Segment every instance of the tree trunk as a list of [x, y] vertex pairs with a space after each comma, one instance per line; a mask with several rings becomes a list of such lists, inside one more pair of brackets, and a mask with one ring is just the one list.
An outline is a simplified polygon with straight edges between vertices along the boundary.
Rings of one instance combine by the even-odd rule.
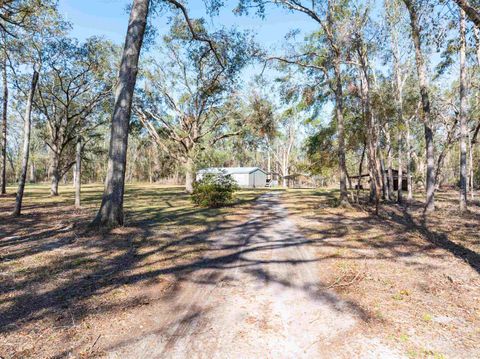
[[11, 170], [12, 174], [15, 174], [16, 172], [15, 168], [15, 164], [13, 158], [7, 154], [7, 159], [10, 165]]
[[32, 183], [36, 183], [36, 171], [35, 164], [32, 160], [32, 162], [30, 166], [30, 182]]
[[152, 160], [154, 157], [152, 152], [152, 148], [150, 146], [148, 151], [150, 159], [148, 161], [148, 171], [149, 183], [152, 184], [153, 182], [153, 171]]
[[288, 174], [289, 176], [288, 169], [288, 156], [286, 148], [283, 153], [282, 164], [282, 186], [285, 188], [289, 187], [288, 186]]
[[267, 177], [270, 181], [272, 180], [271, 169], [271, 158], [270, 147], [268, 147], [267, 152]]
[[393, 153], [392, 155], [393, 149], [394, 148], [390, 147], [387, 154], [387, 175], [388, 177], [387, 181], [388, 191], [387, 196], [388, 200], [392, 200], [394, 191], [393, 174], [393, 167], [392, 169], [393, 161]]
[[460, 189], [459, 208], [461, 212], [467, 211], [467, 186], [468, 182], [467, 175], [467, 134], [468, 130], [467, 127], [466, 108], [467, 104], [466, 93], [466, 70], [465, 66], [466, 58], [466, 35], [465, 12], [460, 9], [460, 110], [459, 116], [460, 126]]
[[383, 159], [383, 156], [381, 155], [380, 163], [381, 169], [382, 186], [383, 190], [383, 197], [384, 199], [388, 199], [389, 197], [389, 190], [388, 177], [388, 173], [385, 167], [385, 163]]
[[[348, 183], [348, 187], [350, 190], [351, 192], [353, 189], [353, 187], [350, 175], [349, 174], [347, 170], [346, 175]], [[354, 199], [352, 195], [352, 197], [352, 202]]]
[[283, 163], [282, 168], [282, 187], [287, 188], [288, 186], [288, 182], [287, 178], [288, 174], [288, 169], [285, 165], [285, 163]]
[[72, 168], [72, 186], [75, 190], [76, 176], [76, 165], [73, 165]]
[[194, 170], [194, 162], [192, 158], [188, 157], [185, 164], [185, 191], [188, 193], [192, 193], [193, 191], [194, 175], [195, 177]]
[[430, 107], [429, 96], [427, 90], [427, 88], [422, 86], [422, 97], [424, 120], [424, 127], [426, 147], [427, 170], [426, 177], [426, 201], [425, 212], [428, 213], [435, 211], [435, 165], [435, 161], [434, 138], [433, 131], [430, 125]]
[[340, 182], [340, 204], [348, 204], [348, 195], [346, 173], [346, 165], [345, 144], [343, 108], [343, 97], [342, 80], [340, 64], [341, 59], [339, 51], [334, 51], [334, 58], [335, 88], [335, 105], [338, 136], [338, 154], [339, 160]]
[[367, 130], [366, 140], [367, 144], [367, 155], [370, 173], [373, 184], [372, 189], [374, 190], [375, 206], [375, 213], [378, 214], [381, 194], [382, 183], [383, 181], [384, 192], [387, 188], [387, 183], [382, 179], [383, 167], [380, 162], [378, 147], [378, 132], [375, 117], [372, 111], [370, 93], [370, 85], [369, 68], [367, 54], [361, 40], [357, 47], [357, 50], [360, 62], [361, 94], [361, 98], [364, 110], [364, 121], [366, 122]]
[[7, 121], [8, 99], [8, 90], [7, 67], [7, 62], [6, 49], [4, 49], [3, 59], [2, 63], [3, 83], [3, 100], [2, 123], [1, 154], [1, 173], [0, 177], [1, 185], [1, 194], [6, 194], [6, 165], [7, 133]]
[[31, 118], [32, 106], [33, 99], [38, 80], [39, 74], [36, 70], [34, 70], [32, 78], [31, 86], [29, 96], [27, 100], [26, 109], [24, 120], [24, 131], [23, 154], [22, 165], [19, 183], [17, 192], [16, 196], [15, 207], [12, 216], [20, 216], [21, 213], [23, 197], [26, 179], [27, 175], [30, 146]]
[[342, 64], [341, 51], [335, 38], [336, 34], [335, 11], [332, 6], [332, 2], [327, 2], [326, 25], [327, 30], [326, 33], [330, 46], [331, 52], [333, 56], [333, 66], [335, 82], [334, 90], [336, 119], [337, 123], [338, 145], [339, 168], [340, 176], [340, 196], [339, 201], [340, 205], [344, 205], [349, 204], [347, 185], [345, 144], [344, 123], [344, 103], [342, 83], [341, 62]]
[[470, 197], [472, 201], [475, 199], [474, 192], [474, 181], [473, 160], [473, 155], [474, 145], [471, 141], [471, 137], [469, 131], [468, 133], [469, 153], [469, 161], [468, 166], [469, 166], [468, 170], [469, 176], [469, 185]]
[[150, 0], [134, 0], [130, 16], [121, 62], [115, 94], [114, 110], [112, 118], [108, 167], [102, 203], [93, 224], [109, 227], [124, 225], [123, 203], [125, 182], [125, 175], [128, 141], [128, 136], [132, 102], [138, 70], [138, 63], [144, 36], [149, 8]]
[[[392, 34], [391, 38], [392, 42], [393, 64], [395, 77], [395, 88], [396, 108], [398, 125], [401, 126], [405, 123], [403, 115], [403, 88], [400, 70], [400, 55], [398, 45], [398, 36], [396, 30], [392, 29]], [[400, 126], [398, 133], [398, 160], [397, 193], [397, 202], [402, 204], [403, 200], [403, 163], [404, 149], [403, 132]], [[410, 164], [407, 161], [407, 166]]]
[[411, 160], [412, 154], [411, 144], [410, 133], [410, 120], [406, 120], [406, 136], [407, 158], [407, 162], [406, 166], [407, 170], [407, 189], [408, 191], [407, 196], [407, 200], [410, 201], [413, 199], [413, 190], [412, 175], [411, 171], [412, 167], [412, 158]]
[[59, 157], [58, 153], [54, 150], [52, 150], [52, 154], [50, 171], [51, 175], [51, 183], [50, 194], [53, 196], [58, 196], [59, 192], [58, 193], [58, 188], [60, 179], [59, 162]]
[[390, 127], [388, 123], [386, 123], [386, 134], [387, 156], [387, 171], [388, 179], [387, 183], [388, 189], [386, 196], [388, 200], [391, 200], [394, 192], [393, 179], [393, 171], [392, 167], [393, 163], [393, 154], [392, 143], [391, 138]]
[[76, 153], [75, 174], [75, 208], [80, 208], [81, 206], [81, 197], [80, 199], [81, 191], [81, 164], [82, 142], [80, 137], [77, 141], [76, 148]]
[[479, 29], [475, 27], [473, 30], [474, 30], [474, 34], [476, 50], [475, 52], [476, 54], [476, 58], [477, 66], [480, 66], [480, 31]]
[[455, 0], [455, 1], [459, 7], [460, 7], [462, 12], [467, 15], [470, 20], [471, 21], [472, 21], [477, 28], [480, 28], [480, 12], [471, 5], [468, 1], [469, 0]]
[[398, 136], [398, 162], [397, 183], [397, 203], [402, 203], [403, 201], [403, 192], [402, 194], [403, 186], [403, 170], [402, 165], [403, 167], [402, 159], [404, 154], [403, 151], [403, 140], [402, 131], [399, 131]]
[[366, 142], [364, 142], [360, 161], [358, 171], [358, 177], [356, 193], [357, 193], [356, 198], [356, 202], [358, 203], [360, 202], [359, 198], [360, 194], [360, 190], [362, 178], [363, 165], [366, 149]]
[[376, 189], [375, 182], [373, 179], [373, 175], [370, 169], [369, 172], [369, 177], [370, 181], [369, 182], [370, 188], [369, 199], [369, 203], [375, 203], [377, 190]]
[[[470, 160], [470, 186], [471, 200], [474, 201], [474, 174], [473, 165], [474, 145], [476, 142], [476, 137], [478, 134], [478, 130], [480, 129], [480, 125], [476, 127], [476, 131], [471, 138], [469, 136]], [[474, 33], [476, 48], [477, 72], [480, 65], [480, 38], [479, 29], [476, 27], [474, 27]], [[480, 97], [478, 93], [476, 95]]]
[[426, 148], [427, 171], [426, 176], [426, 199], [425, 212], [428, 213], [435, 211], [435, 201], [434, 197], [435, 193], [435, 153], [433, 140], [433, 131], [431, 127], [431, 114], [428, 83], [426, 73], [426, 68], [421, 47], [421, 38], [417, 12], [414, 5], [411, 0], [403, 0], [409, 12], [412, 37], [415, 49], [416, 64], [422, 105], [422, 114], [421, 114], [424, 125]]
[[380, 170], [381, 175], [382, 193], [382, 198], [385, 200], [389, 198], [388, 178], [382, 154], [380, 152], [380, 157], [381, 157], [380, 161], [380, 165], [381, 171]]

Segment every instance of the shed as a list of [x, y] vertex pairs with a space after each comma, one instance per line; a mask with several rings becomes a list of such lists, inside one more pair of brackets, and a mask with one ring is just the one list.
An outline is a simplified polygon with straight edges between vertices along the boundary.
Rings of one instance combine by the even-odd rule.
[[205, 174], [212, 173], [216, 174], [221, 173], [227, 175], [231, 175], [240, 187], [254, 188], [261, 187], [265, 187], [267, 182], [267, 173], [263, 170], [258, 167], [212, 167], [208, 168], [202, 169], [197, 172], [196, 179], [201, 180]]
[[[394, 169], [392, 169], [393, 179], [393, 188], [396, 192], [398, 189], [399, 179], [398, 170]], [[361, 182], [363, 178], [368, 178], [368, 182], [370, 182], [370, 175], [368, 174], [363, 174], [360, 176], [356, 175], [354, 176], [350, 176], [350, 180], [356, 181], [355, 182], [355, 183], [352, 184], [356, 187], [354, 188], [357, 189], [358, 183], [356, 182], [359, 178]], [[401, 187], [402, 185], [402, 191], [407, 191], [408, 189], [408, 185], [406, 171], [403, 171], [402, 174]], [[388, 170], [384, 170], [384, 172], [387, 177], [387, 183], [389, 183], [388, 174]], [[364, 189], [362, 183], [360, 185], [360, 189]]]

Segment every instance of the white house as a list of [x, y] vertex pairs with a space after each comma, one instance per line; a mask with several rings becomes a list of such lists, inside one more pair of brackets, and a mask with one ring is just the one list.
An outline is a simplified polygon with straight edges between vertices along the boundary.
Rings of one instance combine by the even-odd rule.
[[258, 167], [214, 167], [202, 169], [197, 172], [196, 179], [201, 180], [205, 174], [210, 173], [222, 173], [230, 175], [236, 181], [239, 186], [252, 188], [265, 187], [267, 182], [267, 173]]

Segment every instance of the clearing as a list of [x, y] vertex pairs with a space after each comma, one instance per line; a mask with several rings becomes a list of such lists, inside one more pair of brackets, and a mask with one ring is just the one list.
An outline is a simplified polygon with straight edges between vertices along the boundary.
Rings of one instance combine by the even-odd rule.
[[0, 357], [107, 357], [111, 358], [140, 357], [239, 357], [306, 358], [397, 357], [479, 357], [480, 327], [479, 227], [480, 211], [477, 203], [462, 219], [451, 208], [456, 208], [456, 192], [439, 193], [439, 211], [425, 223], [417, 202], [407, 209], [394, 205], [384, 206], [379, 218], [360, 208], [342, 209], [333, 207], [335, 191], [291, 190], [283, 192], [245, 191], [239, 193], [237, 203], [229, 208], [205, 210], [193, 207], [181, 188], [150, 185], [129, 185], [126, 196], [128, 226], [106, 233], [89, 232], [86, 226], [97, 208], [101, 186], [89, 185], [84, 188], [84, 208], [78, 212], [73, 209], [72, 188], [62, 186], [60, 198], [47, 197], [48, 186], [30, 186], [26, 195], [25, 215], [15, 222], [7, 215], [14, 198], [0, 198], [0, 268], [2, 275], [0, 286]]

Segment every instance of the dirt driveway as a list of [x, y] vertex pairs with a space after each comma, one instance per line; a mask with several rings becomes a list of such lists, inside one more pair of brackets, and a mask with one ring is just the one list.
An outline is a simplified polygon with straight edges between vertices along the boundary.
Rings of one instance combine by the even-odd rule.
[[174, 291], [149, 306], [146, 316], [137, 320], [128, 336], [113, 334], [108, 344], [101, 349], [110, 358], [327, 358], [391, 358], [402, 357], [399, 353], [388, 347], [378, 338], [365, 336], [359, 332], [358, 328], [367, 315], [354, 304], [342, 300], [317, 279], [322, 267], [313, 254], [314, 243], [304, 238], [289, 218], [286, 210], [280, 202], [278, 194], [270, 193], [260, 197], [253, 209], [249, 221], [235, 228], [217, 232], [213, 240], [213, 246], [206, 256], [189, 271], [188, 280], [182, 281]]

